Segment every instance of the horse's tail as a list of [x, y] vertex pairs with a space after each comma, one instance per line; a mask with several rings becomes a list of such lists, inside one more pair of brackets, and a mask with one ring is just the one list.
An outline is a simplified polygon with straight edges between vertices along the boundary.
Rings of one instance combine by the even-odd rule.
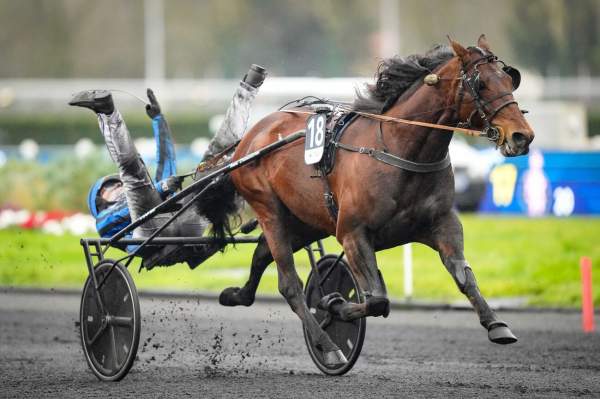
[[218, 181], [213, 183], [196, 203], [196, 207], [199, 213], [205, 216], [212, 223], [211, 235], [223, 248], [226, 244], [226, 239], [233, 236], [233, 227], [235, 223], [240, 221], [239, 213], [241, 200], [229, 175], [219, 177]]

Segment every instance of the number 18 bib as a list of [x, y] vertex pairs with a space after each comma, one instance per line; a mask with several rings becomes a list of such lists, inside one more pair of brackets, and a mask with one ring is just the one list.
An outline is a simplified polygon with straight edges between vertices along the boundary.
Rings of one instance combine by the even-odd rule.
[[307, 121], [306, 129], [304, 158], [307, 165], [314, 164], [320, 161], [324, 152], [326, 120], [326, 114], [314, 114]]

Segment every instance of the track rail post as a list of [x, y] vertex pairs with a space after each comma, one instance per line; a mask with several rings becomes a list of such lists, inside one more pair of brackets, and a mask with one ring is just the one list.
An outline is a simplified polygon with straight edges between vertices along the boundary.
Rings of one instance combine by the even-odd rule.
[[591, 258], [585, 256], [580, 258], [580, 267], [582, 283], [582, 328], [585, 333], [589, 333], [593, 332], [595, 328], [594, 323], [594, 313], [592, 289], [592, 265]]

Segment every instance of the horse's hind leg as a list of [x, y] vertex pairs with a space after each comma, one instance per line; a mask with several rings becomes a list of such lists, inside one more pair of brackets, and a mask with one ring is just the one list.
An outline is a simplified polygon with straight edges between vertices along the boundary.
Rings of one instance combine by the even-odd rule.
[[255, 299], [256, 292], [264, 271], [273, 260], [269, 247], [263, 234], [261, 234], [257, 245], [253, 254], [249, 278], [245, 285], [241, 288], [237, 287], [229, 287], [223, 290], [219, 297], [219, 304], [226, 306], [239, 306], [237, 305], [251, 306]]
[[432, 242], [428, 244], [437, 249], [443, 263], [454, 279], [461, 292], [468, 298], [478, 315], [482, 326], [488, 330], [488, 337], [492, 342], [500, 344], [508, 344], [516, 342], [517, 339], [509, 329], [507, 324], [499, 319], [495, 313], [489, 306], [479, 290], [474, 273], [464, 257], [463, 250], [463, 233], [462, 226], [458, 217], [454, 212], [450, 212], [435, 228]]
[[[273, 258], [263, 233], [261, 234], [257, 245], [253, 254], [249, 278], [244, 287], [230, 287], [223, 290], [219, 298], [219, 304], [226, 306], [236, 306], [240, 305], [249, 306], [253, 304], [258, 286], [265, 270], [273, 261]], [[298, 221], [291, 225], [293, 229], [288, 229], [292, 248], [294, 252], [317, 240], [326, 236], [324, 234], [309, 228]]]
[[288, 225], [283, 216], [286, 211], [276, 199], [266, 206], [255, 203], [251, 204], [256, 212], [273, 257], [277, 265], [279, 285], [279, 290], [293, 310], [300, 318], [315, 346], [322, 350], [324, 363], [331, 368], [345, 364], [347, 360], [339, 348], [332, 341], [326, 332], [322, 330], [317, 321], [307, 307], [301, 281], [296, 272], [293, 257], [293, 247], [287, 229]]

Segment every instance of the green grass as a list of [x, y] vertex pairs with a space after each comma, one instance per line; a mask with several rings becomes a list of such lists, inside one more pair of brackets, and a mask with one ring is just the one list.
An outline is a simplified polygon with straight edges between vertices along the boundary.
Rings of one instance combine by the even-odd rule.
[[[465, 233], [465, 254], [476, 275], [482, 292], [487, 298], [510, 297], [526, 297], [531, 305], [578, 306], [580, 302], [579, 256], [591, 256], [594, 267], [594, 296], [596, 305], [600, 299], [600, 218], [580, 218], [561, 219], [555, 218], [532, 219], [466, 215], [462, 217]], [[0, 286], [81, 287], [87, 274], [78, 237], [47, 235], [39, 232], [11, 229], [0, 231]], [[191, 272], [185, 264], [137, 273], [137, 261], [132, 269], [137, 286], [143, 288], [221, 291], [224, 287], [243, 284], [246, 279], [253, 245], [239, 245], [227, 249], [226, 254], [218, 254]], [[453, 301], [463, 299], [434, 251], [422, 245], [414, 245], [414, 299]], [[402, 248], [396, 248], [378, 253], [377, 258], [391, 296], [400, 299], [403, 295]], [[261, 283], [259, 293], [277, 294], [277, 279], [275, 267], [270, 265]], [[300, 252], [295, 257], [300, 276], [305, 279], [309, 270], [306, 253]], [[331, 253], [341, 250], [335, 239], [327, 239], [326, 247]]]

